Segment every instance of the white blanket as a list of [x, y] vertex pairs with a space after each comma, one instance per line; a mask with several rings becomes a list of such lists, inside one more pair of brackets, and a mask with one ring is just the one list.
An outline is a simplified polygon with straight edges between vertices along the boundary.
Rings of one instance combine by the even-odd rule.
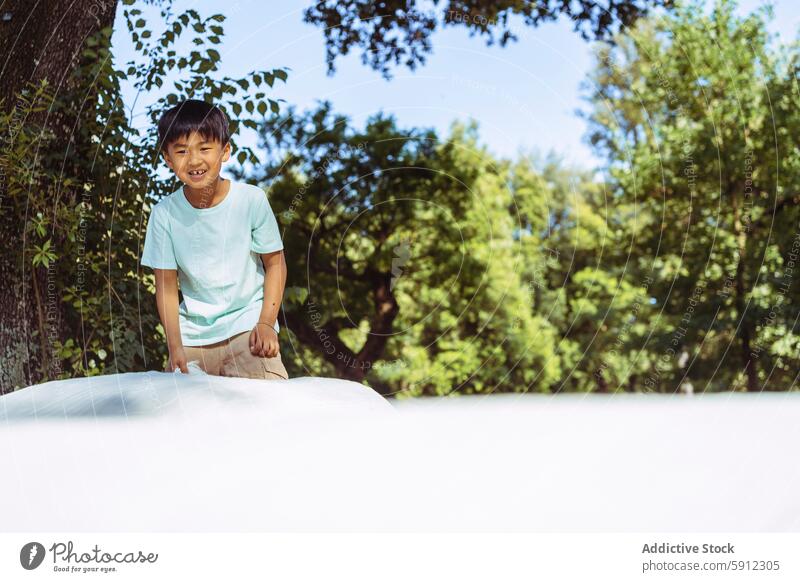
[[800, 394], [721, 394], [688, 396], [506, 395], [396, 401], [392, 404], [367, 387], [353, 382], [322, 378], [265, 381], [147, 372], [53, 382], [27, 388], [0, 398], [0, 531], [456, 531], [800, 531], [800, 469], [797, 452], [800, 441]]

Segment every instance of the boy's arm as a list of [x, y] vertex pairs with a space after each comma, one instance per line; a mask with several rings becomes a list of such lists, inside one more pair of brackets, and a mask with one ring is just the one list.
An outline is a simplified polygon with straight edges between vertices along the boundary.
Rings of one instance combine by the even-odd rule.
[[173, 372], [177, 367], [184, 373], [188, 373], [187, 364], [181, 338], [178, 313], [178, 283], [177, 270], [171, 269], [154, 269], [156, 285], [156, 297], [159, 316], [166, 335], [170, 358], [168, 371]]
[[273, 357], [278, 356], [279, 348], [277, 334], [273, 327], [278, 315], [284, 291], [287, 274], [287, 269], [283, 249], [270, 253], [260, 254], [265, 273], [264, 282], [264, 294], [262, 308], [256, 328], [251, 335], [251, 351], [262, 356]]

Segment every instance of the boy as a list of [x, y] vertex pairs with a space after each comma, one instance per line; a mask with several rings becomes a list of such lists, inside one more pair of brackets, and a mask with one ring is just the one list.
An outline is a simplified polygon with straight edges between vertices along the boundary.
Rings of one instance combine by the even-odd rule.
[[[159, 139], [164, 160], [184, 185], [158, 202], [153, 208], [148, 222], [141, 263], [154, 268], [158, 313], [166, 334], [169, 351], [168, 371], [188, 372], [186, 362], [196, 360], [205, 372], [211, 375], [269, 379], [289, 379], [279, 353], [277, 318], [286, 280], [286, 266], [277, 222], [263, 190], [243, 182], [233, 182], [220, 176], [221, 164], [230, 158], [231, 149], [227, 118], [219, 109], [202, 101], [190, 99], [180, 103], [162, 115], [158, 125]], [[179, 306], [178, 281], [184, 299]]]

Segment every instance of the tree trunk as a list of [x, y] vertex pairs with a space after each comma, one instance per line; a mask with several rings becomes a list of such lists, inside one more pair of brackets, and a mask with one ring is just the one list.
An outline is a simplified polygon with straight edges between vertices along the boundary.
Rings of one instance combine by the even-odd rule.
[[89, 2], [75, 2], [71, 0], [5, 0], [0, 7], [0, 14], [4, 16], [0, 23], [0, 46], [2, 55], [9, 55], [0, 71], [0, 97], [3, 101], [4, 111], [11, 111], [16, 99], [16, 93], [25, 87], [27, 81], [37, 82], [46, 78], [54, 88], [59, 87], [67, 78], [76, 65], [84, 42], [87, 37], [106, 27], [113, 27], [117, 0], [93, 0]]
[[752, 348], [752, 330], [745, 302], [745, 297], [748, 291], [746, 281], [745, 265], [747, 246], [747, 231], [743, 225], [742, 218], [742, 210], [739, 202], [738, 193], [734, 191], [731, 198], [734, 211], [734, 232], [736, 239], [738, 255], [735, 279], [735, 303], [739, 325], [739, 333], [741, 340], [741, 360], [747, 379], [747, 391], [752, 392], [760, 391], [757, 369], [757, 360], [753, 357]]
[[[344, 327], [342, 318], [333, 318], [320, 325], [313, 325], [298, 311], [285, 312], [286, 324], [302, 343], [319, 352], [322, 357], [333, 366], [339, 378], [361, 383], [377, 361], [381, 360], [387, 342], [392, 333], [394, 320], [399, 312], [399, 306], [391, 290], [391, 273], [382, 273], [369, 269], [359, 276], [369, 279], [373, 288], [374, 314], [370, 321], [370, 330], [366, 340], [359, 351], [355, 353], [342, 342], [337, 333]], [[304, 306], [305, 311], [309, 314], [315, 313], [317, 308], [313, 300], [308, 300]], [[372, 387], [385, 396], [390, 395], [378, 385]]]
[[[29, 81], [35, 84], [46, 78], [52, 95], [71, 91], [78, 80], [69, 78], [78, 63], [86, 38], [107, 27], [113, 27], [117, 0], [93, 0], [89, 2], [77, 2], [62, 0], [6, 0], [0, 7], [0, 45], [4, 57], [0, 77], [0, 107], [14, 122], [51, 130], [55, 136], [52, 146], [60, 151], [40, 153], [67, 155], [72, 134], [76, 128], [78, 111], [44, 111], [18, 121], [14, 114], [19, 105], [17, 94], [25, 89]], [[48, 271], [32, 268], [29, 255], [16, 246], [23, 238], [26, 226], [24, 217], [8, 211], [16, 206], [5, 201], [0, 212], [0, 233], [5, 247], [0, 256], [0, 280], [6, 282], [0, 303], [0, 394], [48, 379], [58, 371], [48, 354], [48, 341], [61, 337], [63, 312]], [[15, 132], [8, 126], [0, 138], [0, 149], [13, 148]], [[9, 195], [7, 182], [0, 179], [0, 200], [7, 201]], [[31, 188], [42, 188], [49, 185], [31, 184]]]

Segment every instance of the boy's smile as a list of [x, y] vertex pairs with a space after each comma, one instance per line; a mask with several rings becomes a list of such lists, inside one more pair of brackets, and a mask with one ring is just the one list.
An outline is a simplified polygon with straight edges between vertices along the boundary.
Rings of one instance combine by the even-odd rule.
[[215, 186], [221, 170], [222, 163], [230, 158], [231, 149], [230, 142], [223, 145], [217, 140], [208, 141], [199, 132], [195, 131], [169, 144], [164, 154], [165, 162], [176, 174], [192, 193], [200, 194], [205, 188]]
[[190, 180], [197, 181], [199, 182], [203, 180], [203, 177], [208, 170], [203, 169], [198, 170], [189, 170], [189, 176]]

